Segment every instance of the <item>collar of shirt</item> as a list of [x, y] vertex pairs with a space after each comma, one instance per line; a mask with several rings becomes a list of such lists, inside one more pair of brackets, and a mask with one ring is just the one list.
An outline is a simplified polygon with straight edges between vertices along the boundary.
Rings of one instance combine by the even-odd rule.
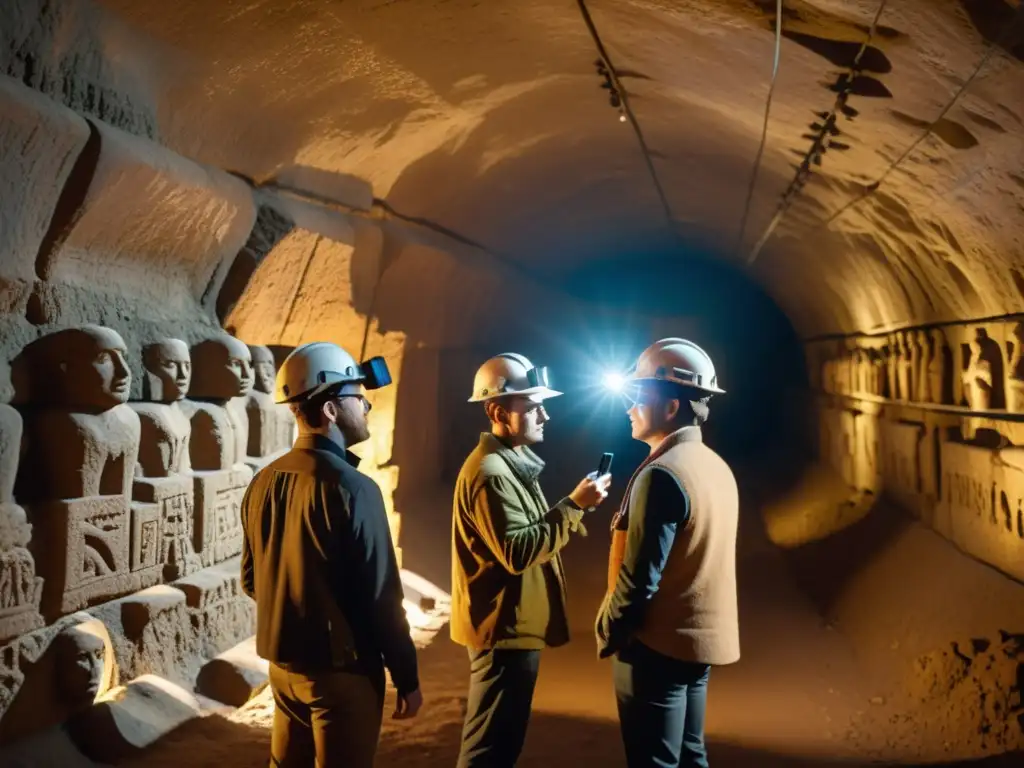
[[314, 434], [299, 436], [295, 443], [295, 448], [300, 449], [328, 451], [342, 458], [348, 463], [355, 468], [359, 466], [361, 459], [353, 453], [324, 435]]

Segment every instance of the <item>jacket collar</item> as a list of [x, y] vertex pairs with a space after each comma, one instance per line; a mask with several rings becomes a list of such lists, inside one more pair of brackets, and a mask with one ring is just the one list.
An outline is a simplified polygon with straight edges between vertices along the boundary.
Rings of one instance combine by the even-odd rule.
[[652, 453], [652, 457], [656, 454], [660, 456], [680, 444], [686, 442], [702, 442], [702, 434], [700, 426], [690, 425], [681, 428], [667, 436]]
[[294, 444], [295, 449], [316, 450], [325, 451], [333, 454], [343, 459], [354, 468], [358, 468], [361, 459], [349, 450], [345, 449], [334, 441], [320, 434], [307, 434], [299, 437]]
[[529, 448], [524, 446], [517, 451], [491, 433], [481, 433], [480, 448], [485, 454], [495, 453], [499, 455], [510, 467], [524, 484], [530, 484], [538, 480], [541, 473], [545, 466], [545, 462]]

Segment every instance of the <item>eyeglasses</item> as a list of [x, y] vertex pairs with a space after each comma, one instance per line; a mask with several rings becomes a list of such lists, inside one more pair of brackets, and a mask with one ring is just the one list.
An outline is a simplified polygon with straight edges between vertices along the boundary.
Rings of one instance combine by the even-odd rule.
[[338, 400], [342, 400], [348, 398], [352, 398], [360, 400], [363, 406], [364, 412], [369, 413], [372, 409], [372, 404], [364, 395], [358, 394], [338, 394], [340, 395], [335, 395], [333, 399]]

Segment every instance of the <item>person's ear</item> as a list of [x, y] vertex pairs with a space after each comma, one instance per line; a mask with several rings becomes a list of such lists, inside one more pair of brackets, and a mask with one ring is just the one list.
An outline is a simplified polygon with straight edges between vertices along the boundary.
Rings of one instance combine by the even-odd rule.
[[339, 403], [333, 399], [327, 399], [321, 407], [322, 417], [328, 422], [336, 423], [340, 415]]
[[676, 418], [681, 409], [681, 400], [674, 398], [667, 400], [664, 409], [664, 414], [667, 422], [673, 422]]

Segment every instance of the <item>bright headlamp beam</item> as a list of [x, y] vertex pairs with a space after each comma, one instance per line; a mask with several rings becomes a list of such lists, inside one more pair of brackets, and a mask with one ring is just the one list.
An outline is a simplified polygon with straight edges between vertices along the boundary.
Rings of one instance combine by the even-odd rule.
[[616, 393], [620, 393], [624, 391], [626, 383], [626, 379], [624, 375], [614, 372], [609, 372], [604, 375], [604, 384], [607, 389]]

